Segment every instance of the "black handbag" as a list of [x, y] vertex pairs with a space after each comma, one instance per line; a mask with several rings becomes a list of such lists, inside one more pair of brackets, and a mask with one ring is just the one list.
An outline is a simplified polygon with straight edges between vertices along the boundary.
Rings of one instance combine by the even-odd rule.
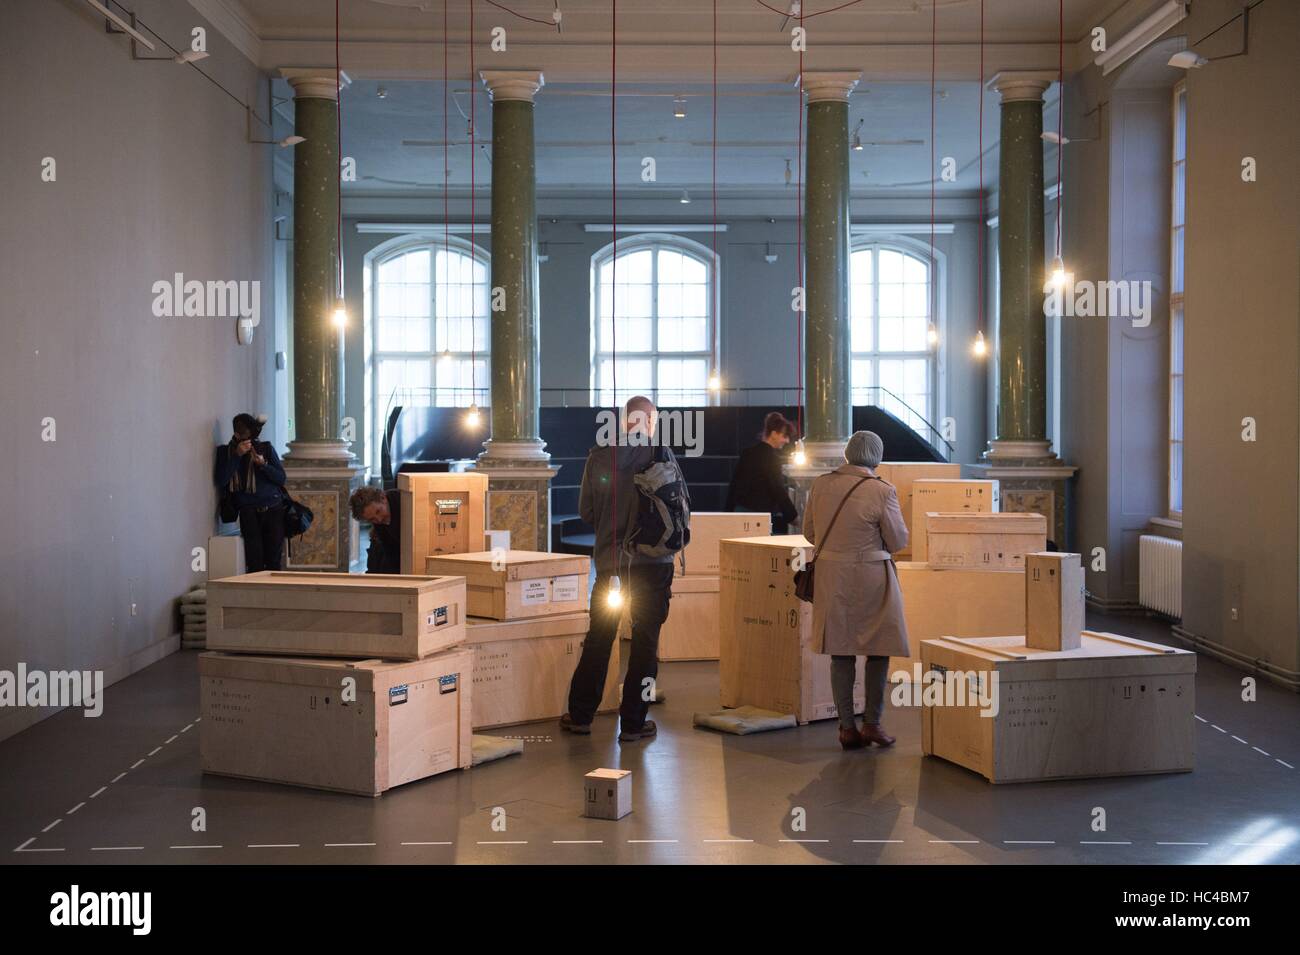
[[794, 572], [794, 589], [795, 595], [800, 601], [812, 603], [814, 597], [814, 576], [815, 562], [837, 519], [850, 496], [863, 484], [869, 480], [882, 480], [877, 476], [867, 476], [859, 480], [845, 495], [837, 507], [811, 558], [801, 570]]
[[283, 506], [284, 510], [284, 525], [286, 538], [291, 538], [303, 535], [310, 528], [314, 518], [312, 510], [304, 504], [293, 499], [281, 485], [285, 498]]

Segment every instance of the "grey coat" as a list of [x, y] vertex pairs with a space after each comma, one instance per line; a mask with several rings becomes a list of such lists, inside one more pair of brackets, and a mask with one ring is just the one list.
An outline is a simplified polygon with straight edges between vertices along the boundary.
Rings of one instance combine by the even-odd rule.
[[[906, 547], [908, 538], [895, 488], [883, 480], [868, 480], [855, 490], [840, 513], [816, 561], [812, 632], [813, 650], [825, 654], [910, 656], [900, 583], [890, 555]], [[825, 531], [841, 501], [861, 478], [875, 473], [867, 468], [847, 464], [813, 481], [803, 520], [804, 536], [815, 545]]]

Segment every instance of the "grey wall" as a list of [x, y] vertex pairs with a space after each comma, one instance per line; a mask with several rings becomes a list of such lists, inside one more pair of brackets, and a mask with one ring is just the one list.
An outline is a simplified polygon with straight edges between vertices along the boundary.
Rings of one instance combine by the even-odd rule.
[[[796, 374], [794, 313], [789, 308], [791, 286], [796, 285], [794, 218], [726, 218], [727, 230], [717, 237], [722, 279], [721, 372], [726, 388], [775, 389], [771, 393], [752, 396], [755, 403], [780, 403], [779, 389], [795, 389]], [[592, 255], [610, 243], [610, 233], [586, 233], [583, 223], [601, 220], [601, 216], [543, 215], [539, 234], [550, 260], [541, 265], [541, 386], [545, 389], [568, 389], [568, 403], [585, 404], [590, 374], [590, 267]], [[946, 217], [956, 225], [953, 234], [936, 236], [936, 247], [945, 258], [947, 278], [945, 346], [941, 353], [942, 408], [935, 417], [950, 416], [956, 420], [957, 461], [973, 462], [987, 441], [985, 368], [969, 354], [977, 323], [977, 219]], [[347, 382], [347, 413], [362, 423], [363, 344], [359, 333], [363, 290], [361, 264], [366, 252], [392, 236], [356, 234], [355, 221], [382, 221], [379, 215], [344, 219], [349, 307], [358, 335], [348, 335]], [[710, 233], [692, 233], [685, 236], [709, 247]], [[561, 403], [559, 392], [544, 392], [543, 403]], [[769, 265], [764, 258], [769, 241], [779, 260]], [[684, 216], [678, 222], [699, 220]], [[871, 221], [855, 214], [855, 221]]]
[[[1300, 75], [1294, 40], [1300, 33], [1300, 4], [1269, 2], [1252, 14], [1249, 56], [1219, 61], [1188, 73], [1188, 151], [1185, 360], [1184, 629], [1240, 659], [1264, 661], [1300, 677], [1300, 644], [1297, 625], [1300, 530], [1298, 459], [1300, 455], [1300, 197], [1295, 181], [1295, 157], [1300, 150], [1292, 100]], [[1238, 11], [1230, 0], [1199, 0], [1185, 24], [1186, 35], [1198, 39]], [[1239, 50], [1239, 28], [1230, 27], [1204, 47], [1206, 56]], [[1241, 160], [1248, 155], [1258, 161], [1259, 179], [1252, 184], [1241, 181]], [[1251, 415], [1258, 421], [1258, 442], [1242, 442], [1242, 419]]]
[[[245, 409], [274, 414], [269, 147], [245, 144], [245, 111], [187, 66], [133, 62], [125, 39], [105, 34], [103, 19], [73, 0], [13, 0], [4, 7], [9, 27], [0, 32], [0, 110], [6, 125], [0, 170], [5, 186], [5, 216], [0, 238], [0, 284], [6, 347], [0, 351], [0, 441], [6, 449], [6, 526], [0, 550], [0, 668], [103, 669], [111, 682], [176, 647], [175, 599], [203, 577], [191, 570], [191, 548], [204, 545], [213, 528], [212, 452], [215, 436], [228, 434], [230, 415]], [[262, 325], [252, 347], [237, 346], [234, 319], [154, 318], [152, 284], [177, 272], [198, 280], [261, 280]], [[209, 28], [210, 58], [200, 64], [234, 93], [266, 113], [266, 82], [251, 65]], [[134, 5], [141, 18], [179, 47], [201, 20], [187, 4], [141, 0]], [[0, 739], [50, 712], [23, 708], [0, 711]], [[57, 161], [57, 181], [41, 182], [41, 161], [47, 155]], [[42, 418], [55, 418], [57, 441], [42, 441]]]

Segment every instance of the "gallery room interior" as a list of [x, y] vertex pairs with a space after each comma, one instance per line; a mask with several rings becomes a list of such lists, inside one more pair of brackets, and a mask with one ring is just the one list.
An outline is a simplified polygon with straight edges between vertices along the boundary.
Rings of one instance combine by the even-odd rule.
[[1300, 226], [1294, 113], [1300, 4], [1281, 0], [13, 0], [4, 5], [3, 290], [8, 526], [0, 564], [0, 852], [14, 865], [640, 864], [1269, 865], [1300, 862]]

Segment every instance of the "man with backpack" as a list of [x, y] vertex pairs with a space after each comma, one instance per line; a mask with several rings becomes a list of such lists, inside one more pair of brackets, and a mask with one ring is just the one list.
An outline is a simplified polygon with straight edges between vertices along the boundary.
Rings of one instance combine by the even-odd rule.
[[562, 730], [587, 735], [602, 695], [611, 653], [623, 612], [630, 613], [631, 649], [620, 709], [620, 742], [652, 738], [658, 727], [645, 716], [654, 697], [659, 631], [668, 614], [675, 557], [689, 539], [689, 496], [672, 450], [654, 444], [658, 412], [648, 397], [636, 396], [627, 401], [621, 430], [611, 447], [599, 444], [590, 450], [585, 466], [579, 499], [580, 516], [595, 528], [594, 559], [597, 575], [592, 597], [590, 626], [570, 688], [567, 711], [560, 720]]

